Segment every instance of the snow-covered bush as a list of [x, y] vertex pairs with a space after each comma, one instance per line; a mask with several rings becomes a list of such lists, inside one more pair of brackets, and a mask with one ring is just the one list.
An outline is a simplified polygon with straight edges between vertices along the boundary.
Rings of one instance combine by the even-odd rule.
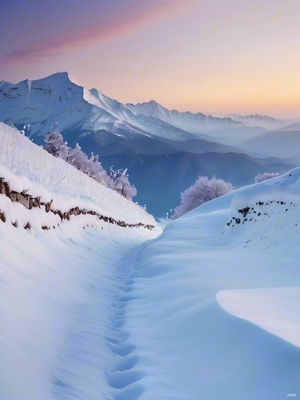
[[272, 178], [280, 176], [279, 175], [279, 173], [277, 173], [271, 172], [273, 173], [263, 172], [265, 173], [256, 175], [255, 179], [255, 183], [258, 183]]
[[68, 156], [69, 151], [69, 147], [67, 146], [67, 142], [64, 141], [63, 137], [60, 133], [58, 129], [55, 129], [55, 130], [45, 135], [44, 142], [44, 146], [43, 146], [45, 150], [54, 156], [66, 160]]
[[88, 168], [89, 160], [87, 156], [81, 149], [81, 148], [78, 143], [77, 143], [74, 149], [71, 149], [68, 156], [67, 161], [72, 165], [83, 172], [88, 174]]
[[171, 219], [175, 219], [183, 215], [204, 203], [233, 191], [234, 187], [229, 183], [215, 177], [209, 179], [205, 176], [200, 176], [193, 185], [184, 191], [181, 195], [181, 204], [174, 209], [174, 214]]
[[114, 190], [123, 195], [126, 199], [131, 200], [137, 193], [136, 188], [132, 185], [130, 183], [128, 178], [127, 169], [124, 170], [120, 169], [115, 171], [111, 166], [109, 177], [110, 175], [110, 187]]
[[105, 186], [109, 186], [109, 183], [110, 179], [107, 173], [104, 169], [99, 161], [99, 156], [92, 153], [91, 152], [91, 157], [89, 158], [87, 168], [88, 166], [88, 175], [93, 178], [100, 183], [104, 184]]

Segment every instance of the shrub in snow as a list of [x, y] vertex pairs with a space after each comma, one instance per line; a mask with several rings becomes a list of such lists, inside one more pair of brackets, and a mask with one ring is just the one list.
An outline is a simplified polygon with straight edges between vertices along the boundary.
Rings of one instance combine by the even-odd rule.
[[272, 178], [280, 176], [279, 175], [279, 173], [273, 173], [273, 172], [271, 173], [265, 172], [262, 174], [259, 173], [255, 178], [255, 183], [258, 183]]
[[137, 193], [136, 188], [132, 185], [130, 183], [128, 178], [127, 169], [124, 170], [120, 169], [115, 171], [111, 167], [109, 177], [110, 175], [110, 184], [109, 186], [114, 190], [123, 195], [126, 199], [131, 200]]
[[87, 174], [93, 178], [100, 183], [105, 184], [103, 185], [109, 186], [109, 178], [106, 171], [104, 169], [99, 161], [99, 156], [92, 153], [91, 152], [91, 156], [88, 161], [87, 168], [88, 169]]
[[205, 176], [200, 176], [193, 185], [184, 191], [181, 195], [181, 204], [174, 209], [174, 214], [171, 219], [175, 219], [183, 215], [192, 210], [200, 205], [213, 199], [228, 193], [232, 192], [235, 188], [230, 184], [221, 179], [217, 179], [216, 177], [209, 179]]
[[78, 169], [85, 173], [88, 173], [88, 170], [89, 160], [87, 156], [81, 149], [81, 148], [78, 143], [77, 143], [74, 149], [71, 149], [68, 156], [67, 161], [72, 165]]
[[45, 135], [44, 142], [44, 146], [43, 146], [45, 150], [56, 157], [62, 158], [62, 159], [66, 160], [68, 156], [69, 151], [69, 147], [67, 146], [67, 142], [64, 142], [63, 136], [60, 133], [58, 129], [55, 130]]

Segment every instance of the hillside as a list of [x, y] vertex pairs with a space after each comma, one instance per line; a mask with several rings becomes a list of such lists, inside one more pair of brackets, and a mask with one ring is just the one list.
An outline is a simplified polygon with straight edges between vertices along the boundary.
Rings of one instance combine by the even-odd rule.
[[[0, 156], [0, 177], [9, 187], [10, 191], [25, 195], [30, 195], [33, 199], [37, 199], [45, 205], [51, 203], [52, 209], [65, 212], [78, 207], [83, 210], [96, 212], [100, 215], [122, 221], [128, 224], [156, 225], [154, 219], [141, 207], [132, 202], [125, 199], [124, 197], [94, 180], [64, 161], [54, 157], [22, 135], [19, 131], [0, 122], [0, 145], [1, 149]], [[16, 207], [20, 208], [21, 204], [11, 204], [11, 194], [6, 207]], [[23, 213], [32, 213], [40, 210], [23, 210]], [[6, 189], [2, 188], [2, 194]]]
[[233, 193], [205, 204], [168, 225], [162, 235], [154, 241], [144, 244], [136, 263], [136, 276], [134, 282], [133, 300], [127, 310], [127, 325], [131, 340], [135, 345], [134, 355], [139, 359], [136, 369], [143, 376], [136, 385], [144, 389], [141, 399], [164, 398], [197, 400], [203, 398], [214, 400], [225, 399], [244, 400], [281, 399], [299, 392], [300, 355], [299, 350], [300, 322], [298, 308], [300, 297], [300, 283], [298, 269], [300, 223], [299, 219], [300, 171], [299, 167], [281, 177], [243, 188]]

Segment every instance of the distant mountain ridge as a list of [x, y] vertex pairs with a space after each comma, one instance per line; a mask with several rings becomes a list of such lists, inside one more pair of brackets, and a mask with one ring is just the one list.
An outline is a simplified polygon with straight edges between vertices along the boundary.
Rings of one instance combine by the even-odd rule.
[[271, 117], [267, 115], [254, 114], [246, 115], [240, 115], [235, 113], [233, 114], [229, 114], [229, 117], [233, 119], [235, 121], [240, 122], [249, 127], [258, 127], [256, 126], [262, 127], [266, 129], [278, 129], [283, 127], [289, 124], [289, 122], [290, 121], [277, 118]]
[[137, 115], [144, 115], [158, 118], [179, 128], [184, 130], [188, 130], [193, 133], [201, 133], [201, 129], [217, 129], [221, 127], [242, 127], [243, 124], [239, 123], [228, 117], [223, 118], [215, 117], [201, 113], [181, 112], [174, 110], [169, 110], [158, 103], [154, 99], [148, 102], [133, 104], [127, 102], [126, 106]]

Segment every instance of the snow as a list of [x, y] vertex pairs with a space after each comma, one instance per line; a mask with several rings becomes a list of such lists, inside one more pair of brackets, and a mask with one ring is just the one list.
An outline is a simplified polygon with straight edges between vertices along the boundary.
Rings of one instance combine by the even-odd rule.
[[[263, 182], [209, 202], [168, 225], [161, 237], [143, 246], [136, 264], [135, 290], [131, 294], [133, 299], [129, 305], [127, 327], [136, 346], [135, 353], [139, 358], [139, 370], [146, 376], [138, 383], [145, 389], [141, 399], [225, 399], [282, 399], [289, 393], [299, 393], [300, 356], [299, 349], [299, 317], [297, 313], [299, 302], [299, 273], [298, 269], [299, 247], [299, 182], [300, 170], [296, 169], [282, 177]], [[243, 208], [259, 199], [273, 198], [283, 199], [293, 198], [294, 206], [277, 204], [267, 205], [270, 213], [256, 222], [248, 220], [244, 224], [227, 226], [228, 222], [236, 212], [235, 204]], [[225, 310], [238, 317], [231, 316]]]
[[300, 287], [285, 287], [265, 289], [229, 290], [221, 291], [217, 293], [217, 300], [222, 307], [231, 314], [235, 316], [249, 321], [295, 345], [300, 348], [300, 317], [299, 313], [300, 295]]
[[[300, 291], [299, 267], [300, 203], [300, 167], [284, 175], [243, 188], [208, 202], [174, 221], [169, 222], [159, 237], [160, 230], [126, 229], [99, 221], [90, 215], [78, 215], [48, 231], [42, 231], [37, 224], [28, 230], [0, 222], [0, 398], [4, 400], [103, 400], [203, 400], [279, 400], [299, 393], [300, 355], [299, 351], [300, 323], [298, 310]], [[0, 125], [1, 173], [19, 190], [30, 185], [67, 207], [82, 200], [82, 206], [100, 208], [108, 214], [125, 220], [149, 223], [154, 221], [144, 210], [87, 177], [72, 167], [51, 156], [14, 130]], [[17, 211], [22, 206], [1, 195], [1, 207], [8, 209], [10, 218], [23, 218]], [[35, 213], [37, 221], [44, 217]]]
[[153, 137], [185, 143], [192, 140], [209, 139], [225, 144], [232, 144], [258, 134], [257, 130], [245, 127], [242, 123], [236, 122], [230, 118], [218, 118], [200, 113], [180, 112], [176, 110], [169, 110], [154, 101], [141, 104], [123, 104], [104, 95], [96, 89], [89, 90], [81, 86], [66, 72], [51, 75], [45, 78], [31, 81], [26, 80], [15, 84], [3, 82], [0, 93], [1, 101], [1, 120], [13, 126], [19, 124], [23, 125], [30, 123], [29, 135], [39, 142], [44, 135], [57, 126], [63, 134], [73, 132], [84, 134], [104, 129], [108, 132], [117, 133], [111, 125], [118, 124], [123, 124], [123, 133], [128, 137], [127, 131], [133, 129], [140, 137], [149, 134]]
[[84, 99], [91, 104], [95, 105], [99, 109], [103, 109], [116, 118], [121, 118], [121, 120], [129, 121], [133, 120], [133, 113], [127, 108], [119, 102], [108, 97], [99, 92], [97, 89], [92, 89], [90, 90], [84, 89]]
[[[130, 277], [132, 266], [132, 252], [143, 242], [157, 236], [161, 229], [151, 230], [143, 228], [125, 228], [98, 220], [92, 215], [72, 215], [69, 221], [60, 221], [60, 216], [44, 212], [43, 207], [35, 207], [30, 210], [0, 193], [0, 210], [6, 215], [6, 223], [0, 222], [0, 399], [8, 400], [44, 400], [82, 398], [86, 400], [98, 398], [116, 398], [119, 390], [114, 381], [120, 368], [124, 368], [133, 361], [113, 347], [120, 341], [126, 347], [127, 337], [120, 327], [118, 321], [124, 313], [121, 298], [126, 291], [126, 280]], [[63, 161], [55, 158], [23, 136], [16, 130], [1, 124], [0, 129], [1, 154], [0, 177], [9, 184], [11, 190], [41, 196], [41, 201], [51, 201], [53, 209], [68, 210], [76, 205], [85, 209], [99, 211], [114, 218], [134, 222], [154, 222], [153, 218], [142, 208], [94, 181]], [[124, 386], [137, 376], [129, 371]], [[45, 231], [41, 230], [42, 225], [57, 228]], [[32, 229], [22, 229], [29, 220]]]
[[0, 267], [0, 398], [7, 400], [36, 400], [69, 399], [82, 398], [86, 400], [94, 399], [115, 398], [113, 393], [118, 392], [111, 383], [121, 362], [130, 362], [130, 357], [118, 356], [112, 345], [122, 338], [122, 333], [115, 326], [122, 308], [120, 302], [120, 312], [116, 306], [119, 297], [123, 295], [125, 282], [130, 273], [130, 263], [126, 264], [126, 256], [150, 234], [140, 231], [130, 231], [114, 227], [107, 231], [96, 229], [82, 230], [75, 220], [54, 231], [27, 231], [15, 228], [8, 224], [0, 224], [0, 248], [1, 256]]
[[180, 112], [176, 110], [169, 110], [153, 100], [148, 102], [135, 104], [125, 104], [134, 114], [158, 118], [165, 122], [185, 131], [195, 133], [203, 133], [203, 128], [210, 129], [214, 129], [222, 127], [242, 127], [243, 125], [229, 118], [220, 118], [200, 113], [194, 114], [190, 112]]
[[[117, 219], [124, 220], [128, 223], [142, 223], [155, 225], [154, 218], [150, 215], [140, 206], [128, 201], [124, 197], [100, 184], [69, 164], [62, 160], [54, 157], [41, 148], [32, 143], [28, 138], [20, 134], [17, 130], [0, 122], [0, 148], [2, 149], [0, 153], [0, 174], [3, 178], [7, 177], [12, 189], [17, 191], [28, 190], [28, 194], [38, 194], [45, 197], [47, 202], [51, 196], [54, 202], [65, 208], [82, 205], [83, 206], [89, 203], [93, 210], [97, 210], [103, 215]], [[32, 183], [28, 183], [29, 178]]]

